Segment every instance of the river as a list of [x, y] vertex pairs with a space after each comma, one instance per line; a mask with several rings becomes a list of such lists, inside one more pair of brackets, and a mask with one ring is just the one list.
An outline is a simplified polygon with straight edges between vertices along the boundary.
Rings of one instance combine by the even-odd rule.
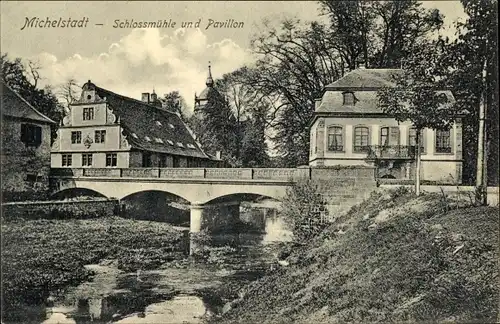
[[184, 260], [179, 260], [166, 264], [155, 270], [144, 270], [131, 273], [120, 271], [116, 265], [116, 260], [103, 260], [98, 264], [85, 265], [96, 274], [92, 280], [67, 289], [63, 292], [51, 296], [51, 303], [45, 310], [46, 316], [39, 323], [47, 324], [62, 323], [192, 323], [200, 323], [211, 317], [223, 312], [229, 301], [238, 297], [238, 289], [261, 276], [272, 267], [278, 267], [276, 251], [279, 243], [290, 240], [291, 236], [274, 210], [259, 208], [246, 208], [239, 218], [261, 217], [264, 230], [260, 233], [226, 234], [214, 236], [213, 245], [224, 246], [228, 242], [232, 242], [232, 248], [226, 250], [224, 261], [201, 262], [188, 257]]

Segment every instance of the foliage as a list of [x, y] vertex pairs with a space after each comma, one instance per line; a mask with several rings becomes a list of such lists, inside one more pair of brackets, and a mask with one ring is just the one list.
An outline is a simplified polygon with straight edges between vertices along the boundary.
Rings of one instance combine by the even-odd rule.
[[183, 121], [187, 122], [189, 115], [188, 116], [187, 105], [185, 99], [180, 95], [179, 91], [172, 91], [164, 95], [163, 104], [166, 110], [167, 110], [178, 113]]
[[394, 86], [383, 88], [377, 92], [377, 96], [383, 111], [400, 122], [410, 121], [416, 129], [417, 154], [416, 155], [417, 173], [415, 178], [418, 186], [420, 181], [419, 172], [421, 139], [420, 138], [421, 131], [425, 128], [441, 130], [446, 130], [452, 127], [457, 115], [456, 106], [446, 94], [441, 91], [440, 79], [446, 72], [446, 66], [442, 64], [443, 42], [439, 40], [417, 51], [407, 58], [401, 73], [394, 76]]
[[238, 307], [225, 314], [219, 322], [226, 323], [256, 322], [265, 323], [400, 322], [494, 322], [498, 313], [499, 287], [495, 283], [498, 278], [498, 251], [496, 247], [498, 239], [498, 208], [486, 207], [464, 207], [443, 212], [440, 194], [434, 194], [418, 197], [404, 188], [396, 191], [379, 191], [345, 215], [301, 248], [297, 247], [287, 259], [289, 266], [266, 276], [249, 286]]
[[2, 71], [1, 76], [4, 82], [9, 86], [34, 107], [39, 111], [57, 123], [51, 127], [52, 133], [52, 141], [55, 139], [58, 125], [63, 116], [63, 107], [58, 101], [56, 96], [49, 85], [43, 89], [38, 88], [41, 77], [39, 73], [39, 67], [35, 62], [29, 61], [25, 64], [19, 57], [11, 61], [6, 54], [1, 54], [0, 60]]
[[296, 242], [303, 242], [318, 234], [325, 226], [322, 220], [322, 215], [326, 214], [327, 212], [325, 207], [326, 203], [323, 199], [316, 183], [308, 179], [299, 179], [291, 188], [287, 189], [287, 193], [282, 203], [284, 207], [281, 213], [287, 223], [290, 225]]
[[177, 253], [183, 254], [182, 234], [166, 224], [141, 221], [125, 220], [114, 216], [91, 220], [30, 220], [2, 221], [2, 301], [6, 316], [9, 309], [15, 309], [24, 304], [33, 305], [44, 302], [50, 292], [87, 280], [91, 274], [82, 265], [97, 263], [104, 258], [117, 258], [121, 269], [129, 271], [154, 267], [162, 263], [172, 260]]
[[486, 140], [488, 148], [488, 178], [490, 185], [498, 185], [498, 159], [499, 139], [498, 92], [498, 2], [494, 0], [465, 0], [461, 2], [468, 16], [465, 22], [457, 22], [458, 31], [456, 39], [448, 45], [446, 57], [450, 72], [445, 81], [447, 86], [452, 88], [460, 109], [468, 113], [468, 118], [463, 119], [463, 139], [464, 167], [463, 174], [467, 183], [474, 183], [475, 179], [477, 163], [477, 155], [479, 108], [481, 96], [485, 93], [486, 103]]

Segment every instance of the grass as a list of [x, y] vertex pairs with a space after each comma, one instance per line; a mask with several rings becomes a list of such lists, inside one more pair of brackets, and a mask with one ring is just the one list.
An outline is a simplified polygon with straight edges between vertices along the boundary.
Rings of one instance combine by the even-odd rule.
[[22, 305], [34, 305], [44, 302], [51, 292], [56, 292], [70, 285], [75, 285], [90, 278], [93, 274], [82, 266], [88, 264], [96, 263], [104, 259], [117, 259], [120, 270], [133, 271], [140, 268], [149, 270], [176, 258], [185, 251], [185, 240], [182, 233], [163, 223], [129, 220], [116, 217], [105, 217], [91, 220], [15, 220], [2, 222], [2, 307], [7, 317], [10, 310], [18, 309]]
[[231, 310], [213, 321], [223, 323], [294, 323], [377, 322], [417, 322], [442, 321], [486, 323], [496, 321], [498, 314], [498, 240], [499, 226], [498, 207], [468, 207], [436, 194], [426, 194], [417, 198], [405, 188], [394, 191], [380, 191], [342, 217], [303, 247], [296, 249], [287, 259], [289, 266], [280, 268], [245, 287], [242, 298], [236, 302]]

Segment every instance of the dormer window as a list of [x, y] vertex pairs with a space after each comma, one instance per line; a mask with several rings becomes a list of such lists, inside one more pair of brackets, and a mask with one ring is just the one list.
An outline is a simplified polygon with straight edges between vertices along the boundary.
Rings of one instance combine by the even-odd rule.
[[147, 136], [145, 136], [144, 139], [149, 142], [152, 140]]
[[182, 148], [185, 146], [180, 142], [175, 143], [177, 144], [177, 146]]
[[174, 145], [173, 141], [169, 140], [166, 141], [171, 145]]
[[170, 124], [169, 123], [169, 127], [172, 129], [176, 128], [173, 126], [175, 125]]
[[157, 121], [155, 122], [157, 126], [162, 126], [161, 122], [159, 121]]
[[135, 137], [133, 138], [138, 139], [138, 137], [136, 133], [132, 133], [132, 137]]
[[155, 138], [155, 142], [157, 143], [161, 143], [162, 145], [163, 141], [163, 140], [159, 138]]
[[191, 149], [195, 149], [195, 146], [193, 144], [189, 143], [188, 145], [187, 143], [187, 147]]
[[344, 92], [343, 95], [343, 105], [347, 105], [350, 106], [355, 105], [356, 99], [353, 92]]

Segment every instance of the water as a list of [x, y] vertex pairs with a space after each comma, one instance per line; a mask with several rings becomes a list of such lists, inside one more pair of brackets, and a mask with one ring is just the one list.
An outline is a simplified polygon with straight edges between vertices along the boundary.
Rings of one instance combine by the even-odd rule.
[[[46, 307], [46, 316], [39, 323], [47, 324], [60, 323], [146, 323], [150, 324], [161, 323], [200, 323], [215, 314], [221, 313], [225, 304], [238, 296], [237, 288], [262, 276], [269, 267], [276, 266], [276, 254], [273, 249], [274, 243], [290, 240], [290, 233], [284, 230], [282, 221], [273, 213], [261, 210], [264, 215], [260, 222], [265, 230], [261, 233], [233, 235], [225, 234], [214, 237], [213, 244], [221, 247], [227, 242], [237, 242], [234, 252], [228, 256], [223, 263], [207, 264], [191, 261], [164, 265], [160, 269], [130, 273], [119, 271], [114, 260], [105, 260], [98, 264], [85, 266], [96, 274], [92, 280], [70, 288], [58, 296], [53, 296], [53, 307]], [[243, 220], [249, 214], [243, 213]], [[257, 211], [252, 209], [253, 217]]]

